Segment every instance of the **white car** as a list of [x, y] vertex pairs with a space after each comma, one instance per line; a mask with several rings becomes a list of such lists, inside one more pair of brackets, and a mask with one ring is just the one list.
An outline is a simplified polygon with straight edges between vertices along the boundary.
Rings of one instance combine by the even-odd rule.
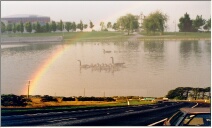
[[200, 108], [182, 108], [172, 116], [164, 122], [164, 125], [167, 126], [211, 126], [211, 112], [209, 107], [202, 107]]

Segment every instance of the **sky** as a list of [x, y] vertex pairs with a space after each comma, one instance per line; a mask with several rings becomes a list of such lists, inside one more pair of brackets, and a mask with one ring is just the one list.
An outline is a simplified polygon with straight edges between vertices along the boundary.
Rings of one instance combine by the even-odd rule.
[[69, 21], [79, 23], [81, 19], [85, 24], [89, 24], [90, 19], [95, 25], [94, 29], [100, 29], [100, 25], [99, 25], [101, 21], [106, 22], [104, 23], [110, 22], [114, 23], [119, 17], [130, 13], [134, 15], [138, 15], [142, 13], [146, 16], [155, 11], [158, 10], [168, 15], [169, 19], [167, 23], [168, 27], [167, 31], [175, 31], [175, 20], [176, 22], [176, 30], [178, 31], [177, 25], [179, 22], [179, 18], [183, 16], [187, 12], [190, 16], [191, 19], [195, 19], [197, 15], [202, 15], [203, 18], [207, 20], [211, 17], [211, 1], [153, 1], [1, 1], [1, 17], [19, 14], [32, 14], [44, 16], [49, 16], [52, 20], [57, 21], [61, 20], [65, 21]]

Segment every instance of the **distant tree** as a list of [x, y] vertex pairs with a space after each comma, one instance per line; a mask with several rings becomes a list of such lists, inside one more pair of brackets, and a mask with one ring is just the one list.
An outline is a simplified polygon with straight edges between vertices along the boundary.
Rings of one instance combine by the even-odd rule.
[[205, 23], [205, 21], [202, 17], [202, 15], [200, 16], [197, 15], [195, 20], [192, 21], [192, 31], [197, 32], [201, 25], [202, 27]]
[[12, 24], [8, 24], [7, 27], [7, 31], [10, 32], [12, 31], [13, 25]]
[[27, 22], [25, 25], [25, 28], [27, 32], [31, 33], [32, 31], [32, 26], [31, 22]]
[[57, 28], [59, 31], [63, 31], [63, 23], [61, 19], [59, 23], [57, 23]]
[[90, 20], [90, 28], [93, 30], [94, 25], [93, 24]]
[[45, 31], [47, 32], [51, 32], [51, 25], [48, 23], [46, 23], [45, 26]]
[[18, 96], [13, 94], [10, 94], [6, 95], [1, 95], [1, 105], [4, 106], [26, 106], [27, 105], [27, 101], [28, 101], [25, 97], [21, 96]]
[[107, 24], [107, 29], [112, 28], [112, 24], [113, 23], [109, 22]]
[[72, 23], [70, 22], [66, 22], [65, 25], [65, 29], [69, 32], [70, 31], [72, 27]]
[[117, 23], [114, 23], [112, 27], [112, 29], [116, 30], [114, 31], [118, 30], [118, 28]]
[[75, 31], [76, 31], [77, 26], [75, 22], [73, 22], [72, 25], [72, 30]]
[[41, 26], [39, 22], [36, 23], [36, 25], [35, 23], [33, 27], [36, 33], [40, 33], [42, 31]]
[[24, 31], [24, 27], [23, 22], [20, 22], [20, 32], [23, 33]]
[[87, 29], [88, 25], [86, 24], [84, 24], [83, 27], [85, 29]]
[[211, 17], [210, 19], [206, 21], [206, 23], [203, 28], [208, 31], [211, 29]]
[[[156, 34], [154, 33], [158, 31], [159, 33], [160, 31], [161, 36], [162, 35], [165, 29], [166, 27], [167, 29], [166, 23], [168, 19], [168, 16], [159, 11], [155, 11], [157, 12], [154, 12], [144, 18], [143, 21], [142, 26], [144, 30], [148, 33], [154, 32], [152, 33]], [[139, 25], [140, 24], [136, 24], [138, 28]]]
[[47, 102], [51, 101], [58, 102], [58, 100], [57, 99], [53, 97], [48, 95], [44, 95], [41, 99], [42, 102]]
[[117, 20], [117, 22], [118, 28], [124, 31], [127, 31], [128, 35], [129, 35], [130, 32], [132, 32], [138, 28], [138, 21], [137, 16], [135, 16], [131, 14], [126, 14], [128, 15], [122, 16]]
[[189, 16], [190, 15], [186, 13], [186, 15], [185, 13], [183, 18], [182, 16], [179, 20], [180, 23], [178, 25], [180, 33], [181, 32], [185, 32], [186, 35], [186, 32], [191, 32], [192, 30], [192, 21]]
[[79, 31], [83, 31], [83, 23], [81, 19], [79, 24], [77, 24], [77, 28], [81, 30]]
[[101, 23], [100, 21], [101, 30], [102, 32], [105, 28], [105, 26], [103, 20]]
[[21, 31], [21, 27], [20, 24], [17, 24], [16, 26], [17, 32], [20, 32]]
[[2, 23], [1, 21], [1, 33], [4, 33], [6, 30], [6, 26], [3, 21]]
[[57, 28], [55, 20], [54, 22], [53, 20], [51, 24], [52, 28], [52, 32], [53, 30], [55, 32]]
[[13, 25], [12, 29], [13, 33], [16, 33], [17, 29], [16, 24], [14, 22]]

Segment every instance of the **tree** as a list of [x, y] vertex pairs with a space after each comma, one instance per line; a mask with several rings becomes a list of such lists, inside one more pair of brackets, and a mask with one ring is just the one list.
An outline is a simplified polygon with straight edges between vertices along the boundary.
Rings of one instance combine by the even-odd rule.
[[112, 28], [112, 23], [110, 22], [107, 23], [107, 28], [110, 29], [108, 28]]
[[32, 31], [32, 26], [31, 22], [27, 22], [25, 25], [25, 28], [27, 32], [31, 33]]
[[202, 17], [202, 15], [200, 16], [197, 15], [195, 20], [192, 21], [192, 31], [197, 32], [201, 25], [202, 27], [205, 23], [205, 21]]
[[115, 32], [118, 28], [117, 23], [114, 23], [112, 27], [113, 30], [114, 28]]
[[101, 30], [102, 32], [105, 28], [105, 26], [103, 20], [101, 23], [100, 21]]
[[24, 26], [22, 20], [20, 23], [20, 30], [22, 34], [24, 31]]
[[55, 20], [54, 22], [53, 20], [51, 25], [52, 27], [52, 31], [54, 31], [55, 32], [57, 28]]
[[41, 26], [39, 22], [37, 22], [37, 23], [33, 25], [33, 27], [36, 33], [38, 33], [42, 31], [41, 28]]
[[24, 97], [22, 96], [18, 96], [13, 94], [9, 94], [7, 95], [1, 95], [1, 105], [4, 106], [26, 106], [27, 105], [27, 101], [30, 101], [28, 100]]
[[72, 25], [72, 30], [75, 31], [76, 31], [77, 26], [75, 22], [73, 22]]
[[206, 21], [206, 23], [203, 28], [208, 31], [211, 29], [211, 17], [210, 19]]
[[51, 26], [48, 22], [47, 24], [46, 22], [45, 27], [46, 32], [51, 32]]
[[5, 22], [1, 22], [1, 33], [4, 33], [6, 31], [6, 27], [4, 23]]
[[90, 20], [90, 28], [93, 30], [94, 25], [93, 24]]
[[135, 16], [131, 14], [127, 14], [126, 16], [121, 16], [117, 21], [118, 28], [119, 28], [124, 31], [127, 31], [128, 35], [129, 35], [130, 32], [132, 32], [136, 29], [138, 29], [138, 21], [137, 16]]
[[81, 19], [79, 24], [77, 24], [77, 28], [81, 30], [79, 31], [83, 31], [83, 23]]
[[87, 29], [88, 25], [86, 24], [84, 24], [83, 27], [85, 29]]
[[66, 22], [65, 25], [65, 29], [69, 32], [71, 30], [72, 24], [71, 22]]
[[16, 33], [17, 29], [16, 24], [14, 22], [13, 25], [12, 29], [13, 33]]
[[148, 33], [153, 32], [155, 34], [156, 31], [160, 32], [161, 36], [162, 35], [165, 29], [166, 27], [167, 29], [166, 23], [168, 19], [168, 16], [159, 11], [157, 11], [150, 14], [150, 15], [145, 17], [143, 20], [143, 21], [142, 25], [144, 30]]
[[16, 26], [17, 32], [20, 32], [21, 31], [21, 27], [20, 24], [17, 24]]
[[185, 13], [183, 18], [182, 16], [179, 20], [180, 23], [178, 25], [180, 33], [181, 32], [185, 32], [186, 35], [186, 32], [191, 32], [192, 30], [192, 21], [189, 16], [190, 15], [186, 13], [186, 15]]
[[57, 28], [59, 31], [63, 31], [63, 27], [64, 28], [62, 20], [61, 19], [59, 23], [57, 23]]
[[13, 28], [12, 24], [8, 24], [7, 27], [7, 31], [10, 32], [12, 31], [12, 26]]

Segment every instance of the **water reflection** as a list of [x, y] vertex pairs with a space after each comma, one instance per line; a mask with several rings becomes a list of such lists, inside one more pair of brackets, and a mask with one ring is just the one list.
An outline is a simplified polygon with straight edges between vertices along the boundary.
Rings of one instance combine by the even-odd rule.
[[153, 96], [163, 96], [167, 94], [167, 91], [180, 86], [204, 86], [206, 87], [210, 85], [211, 53], [211, 43], [207, 41], [137, 41], [133, 42], [127, 41], [119, 41], [115, 42], [76, 42], [68, 44], [55, 44], [51, 43], [39, 44], [31, 44], [16, 46], [2, 47], [1, 58], [1, 65], [2, 73], [1, 77], [2, 93], [8, 93], [23, 94], [22, 90], [26, 87], [26, 82], [28, 81], [29, 77], [42, 67], [45, 61], [56, 55], [58, 57], [47, 68], [45, 73], [40, 76], [42, 76], [34, 89], [31, 93], [39, 95], [54, 95], [55, 92], [59, 95], [70, 96], [77, 96], [83, 94], [83, 89], [86, 88], [86, 96], [102, 96], [102, 92], [106, 92], [107, 96], [122, 95]]

